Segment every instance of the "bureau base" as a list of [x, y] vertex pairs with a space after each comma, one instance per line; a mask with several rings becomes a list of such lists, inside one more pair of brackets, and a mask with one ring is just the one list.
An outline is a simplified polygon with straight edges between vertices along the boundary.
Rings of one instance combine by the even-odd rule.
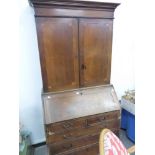
[[[75, 139], [74, 143], [77, 144], [78, 147], [74, 147], [74, 146], [70, 144], [66, 144], [58, 145], [60, 146], [55, 148], [55, 147], [51, 145], [48, 145], [49, 153], [49, 155], [99, 155], [99, 142], [98, 144], [99, 138], [99, 133], [98, 135], [92, 136], [90, 136], [86, 139], [81, 139], [79, 142], [78, 140], [76, 141]], [[116, 133], [115, 134], [119, 137], [119, 130], [116, 130], [112, 132]], [[73, 147], [72, 149], [70, 148]], [[61, 152], [62, 151], [64, 152]]]

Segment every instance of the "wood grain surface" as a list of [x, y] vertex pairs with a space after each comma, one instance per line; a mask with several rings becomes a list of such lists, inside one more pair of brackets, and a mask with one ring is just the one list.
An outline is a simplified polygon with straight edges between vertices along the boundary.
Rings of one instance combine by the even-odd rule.
[[120, 110], [120, 106], [118, 100], [114, 99], [117, 98], [115, 91], [112, 85], [105, 85], [107, 86], [102, 86], [86, 88], [56, 93], [44, 93], [42, 97], [43, 97], [43, 102], [45, 117], [45, 124], [47, 124], [75, 118], [91, 115], [107, 112], [111, 111]]

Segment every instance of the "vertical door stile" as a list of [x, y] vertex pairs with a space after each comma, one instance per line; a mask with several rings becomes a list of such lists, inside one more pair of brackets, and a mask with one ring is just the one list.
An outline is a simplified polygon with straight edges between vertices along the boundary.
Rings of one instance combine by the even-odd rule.
[[84, 54], [83, 51], [84, 53], [83, 49], [84, 51], [83, 46], [84, 48], [83, 41], [83, 37], [84, 37], [82, 32], [84, 31], [82, 30], [83, 28], [81, 24], [81, 20], [83, 19], [79, 19], [79, 25], [78, 23], [79, 27], [79, 67], [80, 81], [80, 87], [84, 87], [84, 68], [82, 67], [84, 64]]

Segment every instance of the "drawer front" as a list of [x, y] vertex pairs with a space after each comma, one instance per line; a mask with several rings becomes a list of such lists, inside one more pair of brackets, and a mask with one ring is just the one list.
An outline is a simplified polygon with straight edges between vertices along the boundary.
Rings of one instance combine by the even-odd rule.
[[49, 153], [49, 155], [98, 155], [99, 151], [99, 147], [98, 143], [96, 144], [90, 145], [79, 149], [71, 150], [73, 151], [64, 152], [56, 154], [53, 154], [53, 151], [52, 153], [50, 148]]
[[45, 130], [48, 132], [46, 133], [47, 139], [47, 144], [54, 143], [60, 143], [64, 141], [73, 140], [73, 139], [83, 137], [81, 136], [91, 135], [95, 133], [100, 133], [100, 131], [104, 128], [114, 129], [118, 129], [120, 125], [120, 121], [118, 120], [112, 120], [114, 121], [110, 121], [103, 123], [98, 124], [95, 126], [88, 126], [84, 128], [80, 128], [69, 130], [67, 130], [64, 132], [57, 134], [48, 130]]
[[88, 126], [92, 126], [97, 124], [100, 123], [114, 119], [118, 119], [118, 118], [120, 115], [120, 111], [112, 111], [114, 112], [109, 112], [102, 114], [95, 115], [91, 116], [84, 117], [82, 118], [74, 119], [66, 121], [55, 123], [54, 123], [47, 125], [46, 126], [50, 132], [55, 133], [59, 133], [63, 132], [67, 130], [70, 130], [78, 128], [83, 128]]
[[73, 129], [78, 128], [84, 128], [86, 125], [86, 120], [81, 118], [82, 119], [77, 119], [65, 121], [57, 123], [55, 123], [47, 125], [46, 126], [51, 132], [58, 133], [64, 132], [64, 131]]
[[98, 142], [99, 138], [99, 134], [92, 136], [87, 136], [83, 137], [80, 139], [76, 139], [72, 141], [63, 143], [62, 144], [50, 145], [50, 153], [53, 154], [58, 154], [63, 152], [63, 154], [65, 153], [72, 152], [79, 149], [80, 148], [85, 147], [83, 146], [88, 146], [94, 144], [96, 144]]
[[60, 155], [98, 155], [99, 153], [99, 147], [98, 143], [96, 144], [94, 144], [87, 147], [84, 147], [78, 150], [73, 151], [75, 152], [62, 154]]
[[110, 112], [98, 115], [96, 115], [93, 117], [88, 118], [87, 121], [87, 126], [93, 126], [100, 123], [105, 123], [107, 121], [119, 119], [120, 113], [119, 111], [113, 111], [115, 112]]
[[[97, 155], [98, 151], [99, 151], [98, 148], [99, 134], [94, 134], [94, 135], [82, 137], [81, 139], [76, 139], [72, 141], [60, 144], [51, 145], [50, 143], [49, 147], [49, 155], [88, 155], [86, 154], [93, 155]], [[112, 130], [118, 137], [119, 133], [119, 129], [114, 129]]]

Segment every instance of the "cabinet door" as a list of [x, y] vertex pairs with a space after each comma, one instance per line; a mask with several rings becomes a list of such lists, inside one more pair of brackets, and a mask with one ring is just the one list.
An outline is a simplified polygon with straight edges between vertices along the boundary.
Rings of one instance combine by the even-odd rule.
[[104, 19], [80, 19], [79, 24], [79, 30], [80, 36], [79, 34], [80, 46], [80, 74], [80, 82], [81, 86], [91, 86], [105, 84], [109, 84], [110, 82], [111, 62], [112, 40], [112, 20]]
[[79, 72], [78, 67], [79, 69], [78, 58], [78, 24], [76, 19], [70, 18], [48, 18], [38, 17], [36, 18], [38, 37], [39, 47], [41, 63], [43, 82], [45, 92], [50, 91], [56, 91], [75, 88], [79, 87]]

